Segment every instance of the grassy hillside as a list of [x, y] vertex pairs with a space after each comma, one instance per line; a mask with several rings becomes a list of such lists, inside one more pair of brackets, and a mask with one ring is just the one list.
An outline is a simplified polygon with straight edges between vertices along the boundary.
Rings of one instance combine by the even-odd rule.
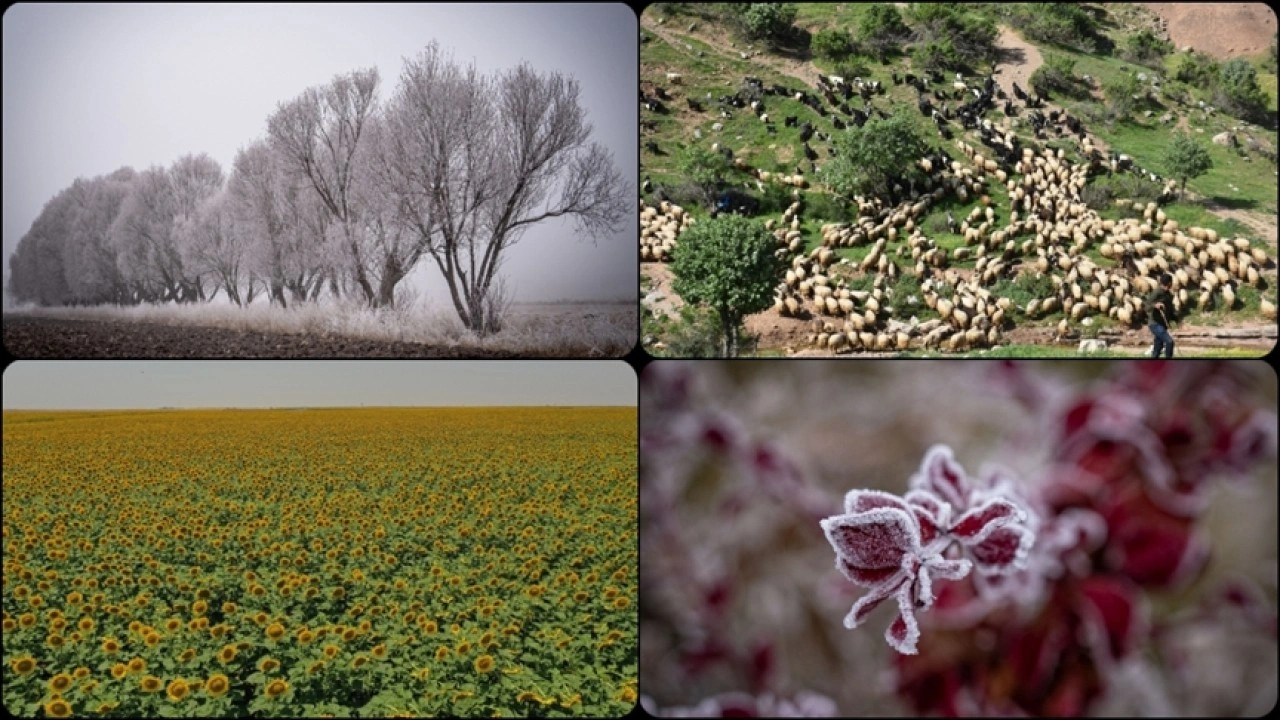
[[[742, 36], [739, 25], [724, 20], [722, 6], [665, 3], [649, 7], [642, 18], [641, 91], [651, 99], [660, 88], [668, 97], [665, 114], [641, 109], [642, 175], [651, 181], [646, 200], [652, 204], [664, 197], [683, 204], [696, 219], [708, 215], [680, 168], [690, 148], [727, 148], [753, 170], [787, 174], [801, 172], [812, 181], [818, 181], [803, 154], [799, 128], [784, 126], [783, 117], [795, 116], [834, 136], [841, 131], [791, 95], [797, 91], [814, 94], [816, 73], [842, 73], [880, 81], [886, 93], [872, 98], [873, 107], [890, 114], [902, 109], [916, 116], [916, 90], [890, 82], [890, 73], [921, 72], [911, 58], [912, 42], [882, 62], [867, 54], [832, 63], [790, 44], [778, 51], [768, 50], [763, 42]], [[1173, 79], [1186, 54], [1174, 51], [1136, 63], [1128, 51], [1134, 37], [1152, 26], [1152, 16], [1142, 7], [1126, 4], [1084, 5], [1095, 19], [1086, 42], [1072, 36], [1065, 45], [1033, 38], [1044, 31], [1027, 7], [974, 3], [964, 8], [1011, 28], [1045, 54], [1070, 58], [1077, 78], [1088, 76], [1089, 96], [1076, 99], [1054, 95], [1051, 102], [1080, 119], [1099, 146], [1131, 157], [1137, 166], [1166, 177], [1165, 149], [1173, 132], [1189, 132], [1208, 149], [1214, 168], [1187, 183], [1188, 196], [1164, 206], [1165, 213], [1183, 227], [1208, 227], [1227, 237], [1244, 237], [1274, 257], [1277, 175], [1274, 160], [1277, 142], [1274, 116], [1259, 124], [1201, 107], [1217, 101], [1210, 83], [1183, 83]], [[869, 5], [856, 3], [797, 4], [794, 25], [810, 38], [830, 28], [856, 30]], [[820, 245], [819, 229], [823, 223], [849, 221], [856, 213], [816, 184], [804, 193], [805, 209], [800, 227], [808, 250]], [[1274, 262], [1262, 290], [1242, 285], [1235, 310], [1188, 314], [1183, 323], [1198, 325], [1261, 323], [1258, 304], [1263, 293], [1275, 301]], [[1132, 201], [1155, 199], [1160, 185], [1128, 176], [1126, 181], [1101, 175], [1090, 184], [1110, 191], [1115, 203], [1095, 208], [1103, 218], [1133, 217]], [[747, 76], [758, 78], [765, 87], [784, 86], [788, 95], [762, 97], [771, 123], [765, 124], [748, 108], [721, 113], [717, 100], [742, 89]], [[1160, 88], [1125, 118], [1115, 118], [1106, 92], [1118, 77], [1141, 75], [1147, 90], [1158, 77]], [[943, 219], [949, 209], [958, 220], [980, 203], [975, 197], [964, 204], [950, 199], [932, 207], [919, 223], [929, 238], [948, 250], [961, 245], [964, 238], [947, 232]], [[1074, 138], [1035, 140], [1024, 116], [1009, 119], [996, 107], [983, 118], [1016, 133], [1026, 148], [1062, 148], [1068, 161], [1083, 161]], [[725, 183], [764, 200], [762, 217], [778, 218], [791, 190], [772, 188], [747, 171], [730, 170]], [[1261, 57], [1251, 59], [1259, 69], [1259, 84], [1273, 114], [1276, 107], [1276, 76]], [[1010, 202], [1005, 188], [991, 180], [986, 191], [1000, 223], [1008, 220]], [[954, 142], [941, 139], [926, 120], [930, 144], [954, 159], [964, 161]], [[1063, 317], [1057, 313], [1032, 321], [1018, 317], [1019, 327], [1049, 327]], [[838, 248], [837, 256], [858, 262], [868, 253], [868, 247]], [[1240, 149], [1210, 143], [1213, 136], [1234, 132]], [[975, 132], [965, 132], [953, 121], [951, 130], [981, 151]], [[813, 138], [819, 168], [829, 157], [826, 142]], [[1114, 328], [1109, 318], [1099, 317], [1090, 334]], [[1114, 266], [1094, 248], [1087, 254], [1101, 267]], [[979, 66], [964, 74], [970, 81], [991, 71]], [[972, 259], [952, 265], [962, 271], [974, 266]], [[862, 100], [855, 94], [848, 105], [862, 107]]]

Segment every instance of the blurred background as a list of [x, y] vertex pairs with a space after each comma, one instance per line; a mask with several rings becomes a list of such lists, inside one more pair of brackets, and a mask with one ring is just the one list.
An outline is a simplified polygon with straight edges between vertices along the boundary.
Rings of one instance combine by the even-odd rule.
[[[1107, 378], [1134, 371], [1135, 361], [998, 362], [862, 361], [687, 363], [657, 361], [647, 366], [641, 382], [641, 693], [649, 711], [669, 715], [916, 715], [895, 692], [894, 655], [882, 634], [896, 613], [879, 607], [863, 627], [847, 630], [841, 620], [864, 592], [841, 576], [817, 520], [841, 513], [843, 495], [856, 487], [903, 494], [928, 447], [943, 442], [970, 475], [990, 461], [1006, 467], [1025, 483], [1043, 482], [1064, 412], [1081, 394], [1099, 390]], [[1235, 481], [1214, 482], [1208, 507], [1197, 521], [1212, 550], [1203, 572], [1183, 588], [1144, 591], [1155, 632], [1106, 678], [1106, 692], [1087, 703], [1087, 715], [1265, 715], [1277, 700], [1277, 468], [1273, 452]], [[1261, 410], [1274, 426], [1277, 391], [1276, 374], [1263, 363], [1235, 362], [1195, 371], [1230, 376], [1230, 403]], [[930, 630], [922, 615], [921, 652], [929, 646]]]

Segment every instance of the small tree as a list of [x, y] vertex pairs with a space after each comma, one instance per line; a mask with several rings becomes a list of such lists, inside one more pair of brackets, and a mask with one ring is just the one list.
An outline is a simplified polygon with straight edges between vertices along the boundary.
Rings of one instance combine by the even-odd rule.
[[744, 34], [751, 39], [762, 41], [771, 46], [779, 46], [793, 30], [793, 26], [797, 13], [796, 6], [788, 3], [735, 3], [730, 6], [734, 18], [738, 21]]
[[1173, 138], [1167, 149], [1164, 160], [1167, 170], [1172, 177], [1181, 180], [1181, 194], [1185, 194], [1185, 188], [1187, 180], [1201, 176], [1214, 166], [1207, 150], [1187, 134], [1177, 134]]
[[810, 45], [813, 54], [819, 57], [836, 62], [842, 61], [855, 52], [855, 46], [850, 33], [846, 30], [832, 28], [820, 30], [813, 38]]
[[1104, 81], [1103, 88], [1112, 117], [1116, 120], [1126, 120], [1134, 109], [1143, 102], [1142, 96], [1145, 92], [1145, 88], [1135, 75], [1130, 73], [1118, 73]]
[[701, 202], [709, 206], [713, 203], [718, 191], [730, 169], [729, 161], [721, 154], [699, 146], [693, 146], [686, 151], [678, 164], [681, 174], [690, 182], [696, 186], [701, 195]]
[[899, 111], [887, 119], [873, 117], [861, 128], [853, 127], [835, 139], [836, 154], [822, 169], [823, 181], [837, 193], [843, 195], [887, 193], [895, 182], [910, 182], [923, 178], [916, 161], [928, 154], [931, 149], [922, 130], [911, 115], [904, 111]]
[[1245, 58], [1235, 58], [1222, 65], [1219, 75], [1218, 99], [1221, 104], [1238, 116], [1249, 118], [1256, 117], [1265, 112], [1267, 102], [1265, 93], [1261, 89], [1257, 80], [1257, 72], [1253, 65]]
[[878, 3], [869, 6], [862, 16], [859, 24], [858, 37], [860, 42], [872, 49], [882, 62], [889, 53], [898, 49], [901, 43], [910, 33], [897, 8], [890, 4]]
[[1144, 29], [1127, 38], [1124, 54], [1127, 58], [1135, 62], [1158, 68], [1162, 63], [1162, 58], [1172, 51], [1172, 47], [1168, 42], [1161, 39], [1148, 29]]
[[686, 302], [705, 304], [715, 311], [720, 321], [722, 357], [731, 357], [736, 354], [738, 330], [744, 316], [766, 309], [772, 301], [774, 287], [785, 270], [785, 261], [774, 254], [778, 243], [760, 222], [735, 215], [727, 215], [698, 222], [682, 234], [673, 259], [674, 289]]

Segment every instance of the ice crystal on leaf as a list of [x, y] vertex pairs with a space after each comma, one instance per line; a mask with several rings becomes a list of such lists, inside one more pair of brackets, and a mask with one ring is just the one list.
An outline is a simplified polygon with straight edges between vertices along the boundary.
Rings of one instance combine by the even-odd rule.
[[[1001, 575], [1024, 567], [1035, 533], [1028, 523], [1030, 516], [995, 473], [986, 481], [974, 482], [954, 460], [950, 448], [938, 444], [927, 452], [920, 470], [911, 480], [912, 489], [903, 497], [876, 490], [852, 490], [845, 496], [844, 513], [821, 520], [821, 526], [836, 553], [836, 567], [853, 583], [871, 589], [855, 603], [843, 623], [851, 629], [861, 625], [872, 610], [891, 597], [897, 601], [898, 615], [885, 634], [888, 642], [899, 653], [914, 654], [920, 633], [914, 612], [928, 610], [934, 602], [933, 579], [961, 580], [975, 567], [984, 575]], [[952, 549], [958, 546], [967, 557], [956, 557]]]

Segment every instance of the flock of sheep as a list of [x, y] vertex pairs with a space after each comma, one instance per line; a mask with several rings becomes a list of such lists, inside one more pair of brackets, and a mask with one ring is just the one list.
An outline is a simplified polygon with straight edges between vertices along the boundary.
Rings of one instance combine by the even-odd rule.
[[[1206, 227], [1181, 228], [1154, 203], [1133, 205], [1142, 218], [1104, 220], [1081, 200], [1080, 193], [1094, 167], [1065, 159], [1062, 150], [1023, 148], [1012, 177], [963, 140], [956, 143], [969, 165], [939, 155], [919, 161], [927, 179], [906, 201], [890, 206], [879, 198], [856, 197], [858, 212], [855, 221], [822, 226], [822, 245], [806, 253], [800, 221], [804, 200], [798, 187], [780, 221], [766, 220], [790, 266], [777, 288], [774, 310], [784, 317], [813, 318], [814, 328], [808, 339], [814, 346], [831, 351], [933, 349], [960, 351], [997, 345], [1018, 317], [1036, 319], [1061, 311], [1057, 337], [1070, 337], [1097, 316], [1106, 316], [1126, 327], [1146, 322], [1143, 300], [1163, 272], [1172, 275], [1176, 311], [1236, 307], [1241, 284], [1264, 287], [1264, 271], [1274, 267], [1274, 259], [1242, 238], [1227, 239]], [[642, 261], [668, 260], [680, 234], [692, 221], [682, 207], [664, 201], [654, 208], [641, 203]], [[919, 224], [932, 206], [950, 195], [963, 201], [976, 196], [984, 199], [955, 229], [965, 243], [948, 250], [927, 237]], [[990, 290], [1000, 279], [1035, 274], [1049, 278], [1054, 292], [1021, 305]], [[1004, 183], [1011, 204], [1006, 212], [990, 205], [984, 193], [990, 181]], [[900, 273], [919, 277], [920, 297], [894, 297], [893, 287]], [[870, 245], [870, 251], [857, 263], [838, 257], [835, 249]], [[853, 289], [849, 281], [862, 274], [873, 274], [870, 290]], [[893, 320], [899, 302], [914, 307], [909, 321]], [[1275, 318], [1275, 305], [1264, 298], [1259, 305], [1265, 317]], [[1092, 249], [1114, 264], [1107, 268], [1088, 257]], [[973, 271], [954, 269], [953, 263], [975, 260]]]
[[[934, 349], [956, 352], [999, 345], [1018, 319], [1039, 319], [1061, 312], [1055, 338], [1073, 337], [1100, 316], [1128, 328], [1146, 323], [1144, 300], [1164, 272], [1172, 275], [1175, 312], [1237, 308], [1242, 284], [1262, 289], [1274, 281], [1274, 258], [1244, 238], [1221, 238], [1212, 228], [1181, 228], [1156, 203], [1132, 204], [1141, 219], [1104, 220], [1080, 198], [1091, 175], [1128, 171], [1163, 185], [1162, 202], [1172, 197], [1177, 184], [1135, 166], [1127, 156], [1099, 153], [1078, 121], [1055, 110], [1040, 116], [1041, 100], [1016, 94], [1037, 117], [1036, 136], [1043, 141], [1045, 129], [1076, 145], [1084, 162], [1073, 162], [1060, 150], [1023, 148], [1007, 117], [997, 125], [975, 114], [962, 116], [964, 129], [978, 132], [985, 149], [955, 138], [960, 160], [938, 153], [918, 161], [926, 180], [883, 197], [855, 197], [857, 217], [850, 222], [822, 225], [820, 246], [808, 251], [801, 225], [803, 193], [811, 185], [797, 166], [795, 174], [764, 172], [715, 144], [736, 169], [754, 176], [758, 190], [769, 184], [789, 185], [793, 202], [779, 220], [765, 220], [789, 264], [776, 289], [775, 311], [784, 317], [813, 320], [809, 343], [828, 351]], [[669, 261], [681, 234], [693, 221], [683, 207], [664, 200], [652, 207], [641, 200], [641, 262]], [[821, 117], [851, 115], [855, 124], [879, 110], [870, 105], [874, 93], [858, 78], [864, 108], [848, 107], [840, 95], [842, 83], [820, 83], [821, 94], [794, 93]], [[964, 239], [960, 246], [947, 249], [928, 237], [920, 225], [932, 207], [952, 197], [963, 205], [978, 197], [982, 202], [959, 222], [947, 212], [948, 230]], [[793, 94], [792, 90], [747, 78], [746, 92], [721, 98], [721, 116], [748, 105], [767, 124], [769, 119], [757, 97]], [[1003, 281], [1028, 277], [1041, 279], [1022, 287], [1052, 287], [1052, 291], [1020, 304], [992, 290]], [[784, 125], [797, 128], [812, 169], [818, 169], [808, 139], [831, 140], [810, 123], [788, 116]], [[925, 79], [908, 76], [920, 95], [922, 113], [933, 117], [942, 133], [954, 113], [933, 108], [924, 94]], [[988, 78], [975, 103], [1004, 99], [1006, 117], [1019, 111]], [[915, 275], [920, 293], [896, 297], [899, 275]], [[993, 181], [1008, 191], [1008, 207], [994, 207], [987, 192]], [[837, 248], [870, 247], [860, 262], [839, 257]], [[1263, 296], [1259, 309], [1266, 318], [1275, 318], [1275, 305]], [[822, 98], [838, 110], [826, 113]], [[973, 270], [952, 266], [973, 261]]]

